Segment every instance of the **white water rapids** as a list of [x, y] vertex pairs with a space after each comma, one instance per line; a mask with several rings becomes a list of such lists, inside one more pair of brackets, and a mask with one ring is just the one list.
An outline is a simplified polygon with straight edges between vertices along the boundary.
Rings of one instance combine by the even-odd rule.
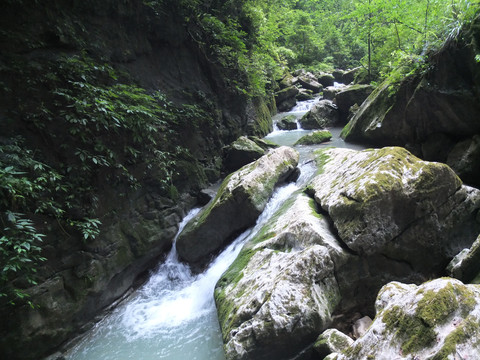
[[[255, 234], [280, 206], [298, 187], [294, 184], [289, 184], [276, 190], [254, 228], [248, 230], [242, 234], [215, 259], [204, 273], [193, 276], [188, 266], [179, 262], [174, 247], [166, 260], [155, 272], [147, 283], [101, 322], [66, 355], [67, 360], [125, 360], [129, 359], [148, 360], [159, 359], [184, 360], [224, 360], [223, 347], [213, 296], [214, 286], [223, 273], [235, 259], [246, 240]], [[190, 218], [196, 214], [199, 208], [190, 212], [181, 223], [179, 233]]]
[[[223, 345], [213, 295], [216, 282], [235, 259], [244, 243], [257, 232], [292, 193], [303, 186], [313, 174], [315, 169], [308, 161], [313, 150], [320, 146], [297, 146], [300, 153], [301, 175], [295, 184], [286, 185], [277, 189], [259, 218], [255, 227], [244, 232], [213, 261], [203, 274], [193, 275], [187, 265], [178, 262], [175, 245], [166, 260], [151, 276], [148, 282], [135, 292], [84, 336], [79, 343], [65, 354], [66, 360], [157, 360], [161, 359], [174, 360], [224, 360]], [[281, 131], [277, 129], [270, 134], [266, 138], [279, 144], [292, 146], [297, 139], [311, 131], [299, 129], [291, 131]], [[316, 100], [303, 102], [289, 112], [299, 118], [314, 105]], [[322, 146], [353, 147], [344, 143], [339, 137], [340, 129], [330, 129], [333, 135], [333, 141]], [[195, 209], [190, 212], [180, 224], [179, 234], [185, 225], [200, 209]], [[275, 122], [288, 113], [282, 113], [273, 117]]]

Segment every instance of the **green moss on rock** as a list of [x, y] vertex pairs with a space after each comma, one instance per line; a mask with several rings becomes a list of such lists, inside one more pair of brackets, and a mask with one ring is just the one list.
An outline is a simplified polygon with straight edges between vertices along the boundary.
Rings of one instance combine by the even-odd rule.
[[320, 131], [315, 131], [299, 139], [295, 144], [296, 145], [311, 145], [320, 144], [328, 141], [332, 139], [332, 134], [327, 130], [322, 130]]
[[414, 315], [406, 314], [400, 306], [395, 306], [385, 311], [382, 318], [388, 331], [394, 332], [396, 337], [402, 341], [401, 348], [404, 354], [409, 354], [415, 352], [432, 344], [435, 340], [436, 334], [433, 328], [429, 325], [423, 322], [422, 319]]
[[446, 337], [443, 345], [441, 349], [431, 360], [443, 360], [456, 353], [457, 345], [464, 343], [476, 333], [480, 332], [478, 321], [475, 317], [469, 316], [454, 330]]
[[424, 323], [430, 327], [433, 327], [439, 324], [443, 324], [448, 319], [449, 315], [455, 311], [459, 305], [456, 296], [453, 285], [451, 283], [437, 291], [431, 290], [424, 292], [422, 299], [418, 302], [416, 314]]

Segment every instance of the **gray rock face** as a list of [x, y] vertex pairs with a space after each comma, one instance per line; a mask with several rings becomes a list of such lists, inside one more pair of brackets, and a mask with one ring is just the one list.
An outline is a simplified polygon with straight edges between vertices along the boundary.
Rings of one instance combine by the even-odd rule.
[[[475, 44], [478, 37], [480, 18], [477, 17], [473, 26], [468, 31], [464, 31], [457, 41], [450, 42], [430, 59], [431, 68], [428, 72], [417, 74], [395, 82], [387, 80], [372, 93], [344, 130], [343, 134], [346, 140], [378, 145], [395, 145], [404, 146], [408, 144], [419, 148], [418, 155], [428, 159], [432, 158], [432, 149], [451, 148], [450, 141], [442, 142], [445, 138], [460, 141], [480, 134], [480, 95], [478, 91], [480, 84], [479, 67], [475, 60], [478, 50]], [[470, 147], [477, 141], [473, 140], [458, 146], [450, 157], [450, 163], [466, 182], [476, 186], [480, 186], [480, 173], [472, 174], [467, 163], [476, 164], [470, 160], [463, 164], [463, 152], [470, 152], [478, 159], [478, 151]], [[431, 136], [435, 134], [443, 134], [444, 138], [439, 138], [435, 148]], [[435, 159], [446, 163], [448, 151]], [[453, 159], [461, 164], [457, 166]]]
[[277, 108], [280, 111], [287, 111], [289, 110], [296, 105], [296, 97], [299, 92], [299, 90], [294, 86], [290, 86], [275, 93], [275, 100]]
[[299, 121], [299, 123], [303, 129], [309, 130], [310, 129], [322, 129], [328, 126], [332, 126], [338, 123], [339, 115], [338, 111], [337, 106], [328, 100], [320, 100], [315, 104], [311, 110], [302, 117]]
[[373, 87], [370, 85], [352, 85], [344, 88], [336, 94], [335, 98], [335, 102], [338, 108], [339, 114], [339, 119], [341, 122], [346, 123], [349, 115], [349, 111], [352, 106], [356, 104], [360, 106], [367, 98], [373, 91]]
[[316, 201], [331, 217], [340, 237], [351, 250], [359, 254], [368, 256], [380, 253], [389, 258], [408, 263], [414, 271], [425, 273], [432, 271], [439, 271], [447, 259], [452, 257], [465, 247], [469, 247], [475, 239], [480, 229], [475, 217], [480, 205], [480, 191], [463, 185], [454, 172], [444, 164], [424, 162], [415, 157], [402, 148], [384, 148], [376, 150], [367, 150], [360, 152], [342, 149], [331, 149], [324, 152], [323, 173], [314, 179], [311, 186]]
[[447, 267], [447, 272], [449, 276], [456, 278], [464, 282], [471, 282], [478, 283], [480, 272], [480, 235], [470, 248], [462, 250], [458, 255], [454, 257]]
[[334, 274], [334, 264], [347, 262], [348, 256], [330, 232], [328, 222], [315, 212], [312, 199], [303, 194], [298, 194], [288, 202], [274, 215], [274, 220], [265, 226], [242, 250], [239, 256], [217, 284], [215, 295], [219, 318], [224, 340], [227, 359], [288, 359], [314, 340], [331, 322], [331, 315], [340, 300], [338, 287]]
[[291, 174], [298, 164], [298, 152], [288, 147], [280, 147], [271, 151], [254, 162], [233, 173], [224, 180], [214, 200], [187, 224], [177, 240], [177, 250], [180, 258], [191, 264], [202, 266], [208, 263], [210, 255], [216, 252], [228, 243], [234, 235], [254, 224], [257, 218], [264, 208], [273, 191], [275, 185], [284, 180]]
[[475, 135], [473, 138], [457, 143], [453, 149], [449, 154], [447, 159], [447, 163], [460, 177], [464, 182], [478, 187], [480, 184], [480, 135]]
[[398, 282], [392, 282], [382, 288], [376, 302], [377, 315], [368, 331], [342, 354], [338, 353], [332, 359], [342, 360], [389, 359], [471, 359], [477, 358], [480, 351], [480, 288], [475, 285], [465, 285], [458, 280], [442, 278], [428, 282], [420, 286], [403, 284]]

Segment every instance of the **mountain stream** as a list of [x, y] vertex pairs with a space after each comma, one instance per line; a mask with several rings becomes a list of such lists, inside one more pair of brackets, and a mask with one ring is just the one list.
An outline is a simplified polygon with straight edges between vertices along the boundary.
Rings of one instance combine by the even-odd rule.
[[[254, 227], [244, 232], [213, 261], [203, 274], [192, 274], [188, 266], [178, 261], [175, 245], [165, 261], [151, 275], [149, 281], [131, 295], [92, 329], [87, 332], [76, 345], [65, 354], [66, 360], [125, 360], [129, 359], [146, 360], [224, 360], [223, 347], [213, 296], [215, 284], [236, 257], [244, 243], [257, 232], [292, 193], [304, 185], [314, 173], [315, 169], [309, 162], [310, 155], [319, 145], [313, 146], [299, 146], [301, 175], [295, 184], [285, 185], [277, 189]], [[275, 130], [265, 138], [281, 145], [293, 145], [297, 139], [310, 132], [300, 129], [288, 131]], [[304, 115], [318, 99], [300, 103], [288, 113], [277, 114], [274, 118], [274, 123], [287, 114], [293, 114], [298, 118]], [[340, 128], [328, 129], [332, 132], [333, 140], [323, 146], [331, 146], [357, 148], [353, 145], [346, 144], [339, 138]], [[200, 209], [193, 209], [180, 224], [179, 233], [185, 225]]]

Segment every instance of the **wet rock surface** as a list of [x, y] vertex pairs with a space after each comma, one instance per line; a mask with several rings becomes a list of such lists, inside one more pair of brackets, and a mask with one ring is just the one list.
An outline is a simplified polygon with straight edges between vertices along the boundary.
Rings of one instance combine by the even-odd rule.
[[[402, 148], [386, 148], [377, 150], [356, 151], [343, 149], [326, 149], [315, 154], [319, 173], [311, 180], [304, 193], [298, 192], [288, 200], [259, 233], [245, 245], [237, 259], [217, 283], [215, 296], [227, 359], [289, 359], [314, 341], [326, 329], [336, 327], [353, 334], [354, 328], [344, 328], [341, 323], [359, 312], [373, 318], [375, 297], [381, 287], [393, 280], [419, 283], [442, 274], [446, 263], [465, 247], [470, 247], [480, 230], [476, 215], [480, 205], [480, 191], [463, 185], [460, 180], [447, 165], [422, 161]], [[368, 325], [357, 322], [356, 337], [363, 338]], [[322, 356], [337, 349], [331, 344], [321, 347]]]
[[177, 250], [181, 259], [191, 264], [202, 267], [210, 261], [210, 255], [220, 250], [240, 232], [253, 225], [265, 206], [273, 191], [275, 185], [282, 182], [291, 174], [298, 164], [298, 153], [294, 149], [287, 147], [282, 147], [272, 150], [253, 163], [249, 164], [228, 176], [221, 185], [216, 197], [196, 217], [191, 220], [180, 234], [177, 240]]

